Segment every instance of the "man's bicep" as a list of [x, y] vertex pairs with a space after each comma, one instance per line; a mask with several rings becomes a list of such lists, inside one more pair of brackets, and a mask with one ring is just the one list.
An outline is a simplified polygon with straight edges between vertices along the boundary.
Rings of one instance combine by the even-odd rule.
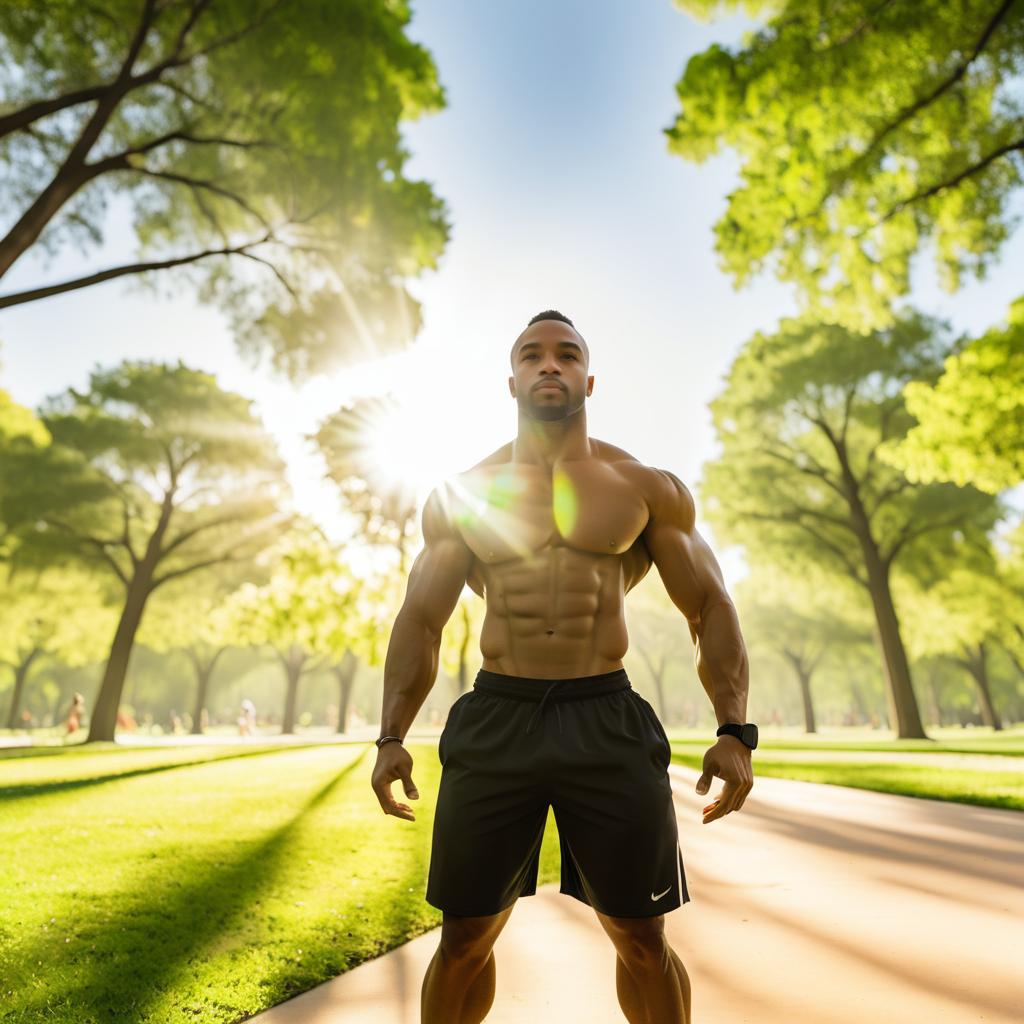
[[670, 598], [691, 623], [698, 623], [704, 611], [721, 600], [729, 601], [720, 567], [710, 547], [695, 526], [695, 512], [692, 497], [684, 485], [672, 474], [663, 472], [651, 505], [651, 515], [643, 536], [652, 560], [656, 566]]
[[400, 613], [421, 622], [437, 635], [441, 633], [456, 605], [468, 578], [474, 556], [451, 521], [437, 490], [431, 492], [424, 507], [422, 521], [425, 544], [414, 561], [409, 574], [405, 599]]

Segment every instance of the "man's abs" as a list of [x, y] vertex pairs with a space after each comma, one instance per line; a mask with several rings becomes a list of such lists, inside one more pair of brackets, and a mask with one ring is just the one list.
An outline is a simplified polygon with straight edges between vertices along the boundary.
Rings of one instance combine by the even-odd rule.
[[486, 615], [481, 631], [480, 644], [484, 669], [511, 675], [557, 679], [598, 674], [621, 668], [628, 641], [623, 609], [623, 562], [621, 556], [595, 556], [559, 545], [536, 554], [528, 563], [516, 561], [485, 568]]

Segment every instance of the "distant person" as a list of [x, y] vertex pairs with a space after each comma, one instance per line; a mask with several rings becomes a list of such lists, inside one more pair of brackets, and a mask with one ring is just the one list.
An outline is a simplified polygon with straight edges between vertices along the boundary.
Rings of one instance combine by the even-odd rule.
[[175, 735], [179, 734], [183, 731], [181, 718], [177, 713], [175, 709], [171, 709], [169, 713], [169, 718], [170, 732]]
[[33, 718], [29, 709], [25, 708], [21, 713], [20, 718], [22, 728], [29, 729], [33, 726]]
[[68, 714], [66, 722], [66, 735], [70, 735], [78, 730], [85, 712], [85, 698], [81, 693], [75, 692]]
[[125, 731], [132, 732], [138, 728], [137, 722], [131, 713], [122, 710], [118, 712], [117, 719], [117, 728]]
[[253, 701], [249, 699], [244, 699], [241, 705], [241, 713], [238, 720], [240, 735], [247, 736], [254, 735], [256, 726], [256, 710]]

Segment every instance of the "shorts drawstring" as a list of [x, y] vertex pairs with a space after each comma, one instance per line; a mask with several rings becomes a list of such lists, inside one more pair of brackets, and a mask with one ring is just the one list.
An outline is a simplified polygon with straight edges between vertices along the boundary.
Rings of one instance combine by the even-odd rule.
[[[531, 732], [538, 717], [543, 711], [544, 705], [549, 695], [557, 686], [559, 682], [557, 679], [551, 686], [547, 688], [541, 700], [538, 704], [536, 709], [531, 717], [526, 730], [527, 733]], [[562, 732], [562, 725], [557, 700], [554, 704], [559, 724], [559, 731]]]

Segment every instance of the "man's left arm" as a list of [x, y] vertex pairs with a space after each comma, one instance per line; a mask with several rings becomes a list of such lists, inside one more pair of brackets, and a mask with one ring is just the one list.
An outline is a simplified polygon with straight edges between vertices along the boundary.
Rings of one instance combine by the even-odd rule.
[[[745, 723], [748, 688], [748, 659], [735, 607], [725, 588], [723, 576], [714, 554], [695, 526], [695, 504], [687, 487], [669, 470], [652, 470], [648, 496], [649, 520], [642, 537], [672, 601], [685, 616], [695, 647], [695, 662], [698, 676], [714, 707], [718, 723]], [[749, 748], [736, 737], [723, 735], [705, 754], [702, 774], [695, 788], [699, 794], [707, 793], [713, 774], [726, 782], [720, 797], [704, 808], [704, 824], [741, 807], [753, 783]]]

